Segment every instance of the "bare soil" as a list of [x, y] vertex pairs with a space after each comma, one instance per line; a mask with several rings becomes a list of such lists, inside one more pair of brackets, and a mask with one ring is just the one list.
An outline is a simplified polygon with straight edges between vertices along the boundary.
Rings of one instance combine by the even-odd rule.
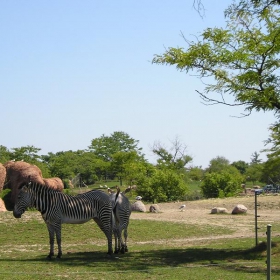
[[[273, 229], [273, 225], [277, 226], [279, 232], [275, 231], [273, 232], [274, 236], [280, 235], [280, 195], [263, 195], [257, 196], [257, 212], [255, 212], [255, 195], [243, 196], [232, 198], [216, 199], [212, 199], [193, 201], [185, 201], [169, 203], [159, 203], [160, 213], [150, 213], [149, 208], [151, 204], [145, 204], [147, 213], [133, 212], [130, 219], [142, 219], [162, 221], [182, 222], [191, 225], [202, 225], [219, 226], [233, 230], [232, 234], [222, 235], [217, 235], [200, 238], [185, 238], [176, 241], [178, 242], [183, 242], [185, 246], [188, 240], [194, 241], [199, 244], [202, 241], [214, 239], [255, 237], [255, 219], [256, 213], [259, 217], [257, 218], [258, 232], [258, 237], [262, 238], [266, 236], [267, 225], [271, 224]], [[232, 210], [238, 204], [242, 204], [248, 209], [246, 214], [231, 214]], [[227, 214], [210, 214], [213, 207], [222, 207], [227, 209]], [[185, 203], [186, 206], [183, 211], [178, 208]]]

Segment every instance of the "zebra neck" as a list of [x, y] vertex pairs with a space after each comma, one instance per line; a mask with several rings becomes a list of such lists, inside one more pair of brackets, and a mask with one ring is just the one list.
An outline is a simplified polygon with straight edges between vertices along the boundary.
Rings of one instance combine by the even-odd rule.
[[38, 187], [38, 185], [37, 185], [34, 190], [33, 194], [34, 198], [34, 206], [42, 215], [46, 213], [47, 209], [47, 203], [49, 195], [49, 189], [47, 189], [43, 186]]

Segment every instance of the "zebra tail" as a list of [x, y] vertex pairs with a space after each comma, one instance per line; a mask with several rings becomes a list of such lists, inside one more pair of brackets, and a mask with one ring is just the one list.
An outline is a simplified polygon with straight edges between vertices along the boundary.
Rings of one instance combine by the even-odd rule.
[[117, 204], [118, 200], [117, 202], [120, 191], [120, 189], [121, 188], [117, 187], [117, 191], [115, 199], [113, 208], [113, 212], [115, 213]]

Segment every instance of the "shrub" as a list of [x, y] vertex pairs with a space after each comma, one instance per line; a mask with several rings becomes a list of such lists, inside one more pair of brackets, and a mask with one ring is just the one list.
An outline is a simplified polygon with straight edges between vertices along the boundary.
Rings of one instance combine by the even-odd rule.
[[237, 193], [241, 191], [241, 186], [243, 178], [241, 175], [235, 174], [231, 174], [227, 172], [222, 172], [220, 173], [207, 173], [204, 178], [201, 185], [201, 189], [203, 194], [206, 198], [228, 197], [236, 195]]

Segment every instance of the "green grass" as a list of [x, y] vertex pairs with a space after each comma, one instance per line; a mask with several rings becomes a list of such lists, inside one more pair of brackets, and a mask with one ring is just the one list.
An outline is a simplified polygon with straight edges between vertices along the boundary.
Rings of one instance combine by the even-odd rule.
[[[229, 230], [221, 226], [203, 226], [145, 220], [145, 212], [142, 220], [130, 220], [129, 233], [129, 252], [125, 254], [115, 255], [111, 257], [106, 256], [107, 248], [105, 237], [94, 222], [78, 225], [63, 225], [62, 238], [63, 255], [61, 260], [54, 259], [50, 261], [46, 259], [49, 250], [47, 229], [38, 212], [28, 211], [19, 219], [14, 219], [11, 212], [0, 213], [0, 242], [1, 246], [0, 257], [0, 279], [7, 279], [102, 279], [163, 279], [219, 279], [223, 280], [236, 279], [242, 280], [249, 279], [266, 279], [266, 245], [262, 243], [254, 249], [254, 239], [247, 238], [225, 239], [206, 239], [201, 242], [194, 242], [197, 237], [209, 237], [220, 234], [231, 234]], [[272, 248], [272, 279], [280, 279], [280, 266], [279, 262], [280, 250], [277, 246]], [[276, 236], [272, 238], [275, 245], [279, 244], [280, 238]], [[185, 238], [192, 240], [183, 242], [179, 240]]]

